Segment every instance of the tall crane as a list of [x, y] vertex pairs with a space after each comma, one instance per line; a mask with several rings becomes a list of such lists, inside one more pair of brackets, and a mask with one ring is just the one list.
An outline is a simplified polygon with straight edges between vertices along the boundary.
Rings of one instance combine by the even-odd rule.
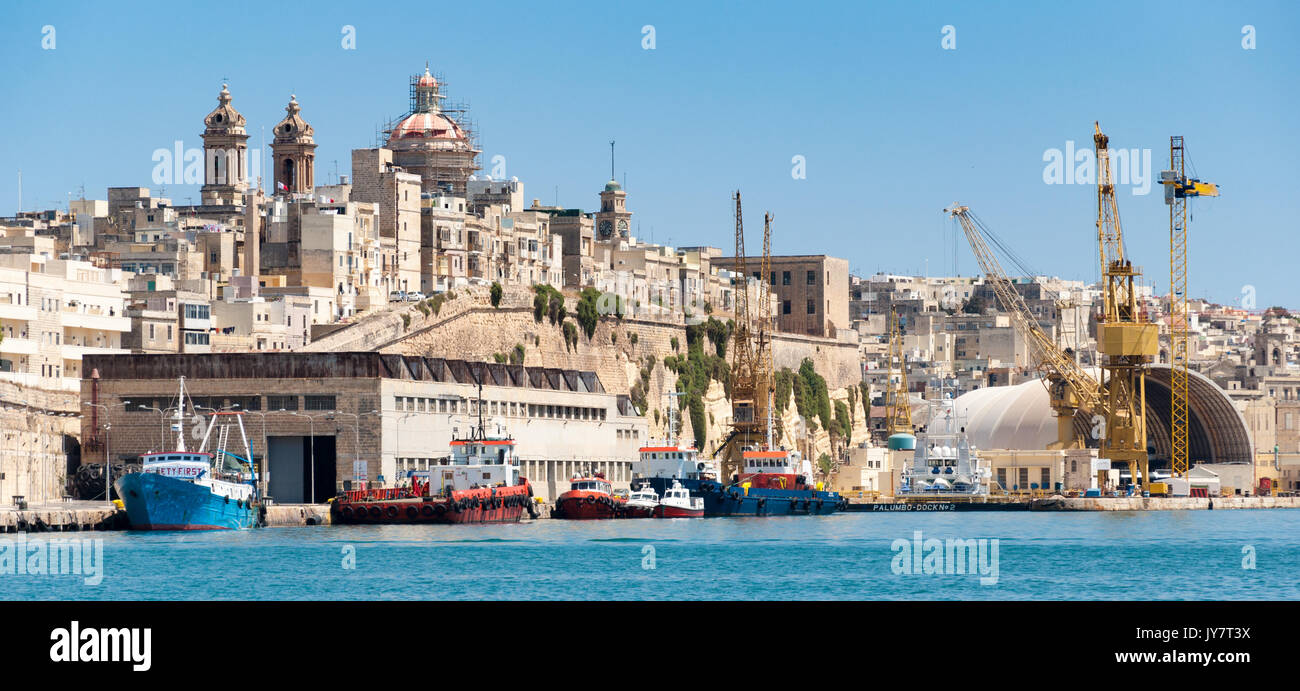
[[991, 232], [965, 205], [955, 204], [946, 210], [960, 224], [985, 276], [986, 283], [992, 287], [1002, 309], [1008, 313], [1013, 324], [1029, 343], [1032, 359], [1046, 384], [1058, 428], [1058, 445], [1062, 448], [1080, 448], [1086, 444], [1075, 432], [1074, 421], [1076, 410], [1083, 409], [1104, 415], [1105, 398], [1098, 382], [1086, 371], [1045, 332], [1018, 292], [988, 243]]
[[1097, 342], [1105, 376], [1106, 404], [1105, 427], [1101, 443], [1102, 455], [1112, 461], [1127, 464], [1133, 486], [1147, 486], [1150, 481], [1148, 462], [1146, 426], [1145, 367], [1158, 352], [1158, 325], [1149, 322], [1137, 305], [1136, 280], [1141, 274], [1126, 256], [1123, 235], [1114, 191], [1109, 158], [1108, 138], [1095, 122], [1094, 139], [1097, 170], [1097, 225], [1099, 256], [1103, 281], [1104, 303], [1097, 327]]
[[1185, 170], [1183, 136], [1170, 136], [1170, 170], [1162, 172], [1161, 180], [1165, 193], [1165, 202], [1170, 208], [1170, 291], [1169, 302], [1170, 324], [1171, 406], [1171, 468], [1175, 476], [1182, 477], [1186, 475], [1189, 464], [1189, 419], [1188, 397], [1189, 357], [1187, 222], [1187, 198], [1199, 196], [1218, 196], [1217, 185], [1186, 177]]
[[[903, 346], [902, 334], [898, 315], [895, 307], [891, 306], [889, 332], [889, 373], [887, 421], [887, 431], [889, 435], [904, 433], [909, 434], [913, 433], [913, 427], [907, 381], [906, 361]], [[899, 374], [896, 381], [894, 377], [894, 367], [896, 360], [899, 366]]]
[[[749, 278], [745, 253], [741, 196], [738, 190], [733, 196], [735, 203], [736, 270], [738, 275], [735, 287], [736, 296], [735, 325], [733, 332], [733, 360], [730, 372], [730, 389], [732, 404], [732, 431], [720, 449], [723, 476], [728, 477], [737, 470], [745, 448], [764, 443], [768, 433], [768, 415], [773, 387], [771, 343], [771, 305], [766, 286], [759, 282], [759, 298], [755, 311], [750, 309]], [[760, 261], [760, 279], [770, 272], [770, 240], [772, 215], [765, 214], [763, 255]]]

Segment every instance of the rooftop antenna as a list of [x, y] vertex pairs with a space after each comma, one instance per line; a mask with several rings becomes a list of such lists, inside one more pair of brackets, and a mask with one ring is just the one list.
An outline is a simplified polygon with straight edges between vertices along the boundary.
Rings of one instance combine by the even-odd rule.
[[20, 168], [18, 171], [18, 203], [17, 214], [21, 214], [22, 210], [22, 172]]
[[610, 156], [611, 160], [611, 180], [616, 179], [615, 174], [615, 164], [614, 166], [615, 158], [614, 152], [615, 146], [615, 141], [611, 139], [610, 144], [610, 148], [611, 152]]

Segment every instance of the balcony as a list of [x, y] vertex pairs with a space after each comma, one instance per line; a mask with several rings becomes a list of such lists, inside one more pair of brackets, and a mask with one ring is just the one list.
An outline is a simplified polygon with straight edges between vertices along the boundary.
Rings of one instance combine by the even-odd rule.
[[31, 321], [37, 319], [37, 309], [29, 305], [15, 304], [8, 302], [0, 302], [0, 319], [14, 320], [19, 321]]
[[112, 331], [125, 332], [130, 331], [130, 318], [123, 316], [89, 312], [64, 311], [61, 315], [63, 328], [81, 328], [104, 331]]
[[66, 343], [61, 346], [61, 355], [64, 360], [73, 360], [80, 361], [86, 355], [117, 354], [130, 354], [130, 349], [97, 347], [69, 344]]
[[24, 338], [5, 337], [0, 343], [0, 353], [9, 354], [34, 355], [38, 352], [38, 345], [35, 340]]

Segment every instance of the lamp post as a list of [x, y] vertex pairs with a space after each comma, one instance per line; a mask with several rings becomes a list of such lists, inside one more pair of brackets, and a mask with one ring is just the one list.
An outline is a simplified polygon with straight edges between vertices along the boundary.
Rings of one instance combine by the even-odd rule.
[[245, 410], [245, 413], [257, 415], [261, 419], [264, 461], [258, 473], [259, 495], [265, 498], [269, 479], [269, 443], [266, 430], [266, 413], [258, 411]]
[[[363, 417], [373, 415], [379, 419], [381, 426], [379, 433], [379, 442], [377, 450], [377, 461], [379, 465], [376, 475], [382, 470], [383, 436], [383, 427], [382, 429], [383, 414], [382, 410], [375, 409], [364, 413], [360, 413], [359, 417]], [[368, 482], [368, 473], [365, 479]], [[354, 480], [356, 479], [354, 472]]]
[[401, 449], [400, 442], [402, 422], [406, 419], [415, 415], [416, 415], [416, 411], [411, 411], [399, 417], [396, 423], [396, 446], [394, 455], [395, 459], [395, 473], [398, 455], [401, 453]]
[[158, 449], [159, 452], [165, 452], [166, 448], [164, 428], [165, 414], [171, 408], [165, 409], [161, 409], [151, 406], [146, 406], [142, 404], [137, 407], [142, 410], [151, 410], [160, 414], [160, 445]]

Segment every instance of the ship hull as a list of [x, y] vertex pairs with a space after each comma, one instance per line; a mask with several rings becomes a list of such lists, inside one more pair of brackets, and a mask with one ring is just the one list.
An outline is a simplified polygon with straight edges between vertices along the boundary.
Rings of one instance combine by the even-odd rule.
[[558, 496], [551, 517], [556, 519], [573, 520], [593, 520], [647, 518], [652, 517], [654, 509], [650, 507], [630, 506], [624, 501], [592, 493], [571, 491]]
[[900, 502], [869, 502], [850, 504], [847, 510], [854, 512], [941, 512], [964, 511], [1027, 511], [1031, 508], [1028, 502], [988, 502], [930, 500], [926, 501]]
[[703, 508], [699, 509], [691, 509], [687, 508], [663, 505], [656, 506], [653, 514], [655, 518], [697, 518], [704, 517], [705, 513]]
[[131, 530], [236, 530], [256, 527], [258, 518], [258, 508], [255, 502], [243, 502], [214, 494], [204, 486], [154, 473], [129, 473], [116, 480], [114, 484], [125, 508]]
[[747, 490], [737, 486], [725, 487], [716, 482], [685, 479], [663, 478], [643, 478], [638, 481], [648, 484], [661, 494], [675, 482], [679, 482], [694, 496], [704, 499], [703, 515], [707, 517], [734, 516], [829, 515], [844, 510], [845, 501], [836, 493], [813, 490], [751, 487]]
[[531, 506], [531, 488], [527, 484], [510, 487], [486, 488], [453, 491], [450, 496], [349, 500], [346, 495], [335, 501], [331, 508], [332, 521], [342, 524], [458, 524], [519, 522]]

